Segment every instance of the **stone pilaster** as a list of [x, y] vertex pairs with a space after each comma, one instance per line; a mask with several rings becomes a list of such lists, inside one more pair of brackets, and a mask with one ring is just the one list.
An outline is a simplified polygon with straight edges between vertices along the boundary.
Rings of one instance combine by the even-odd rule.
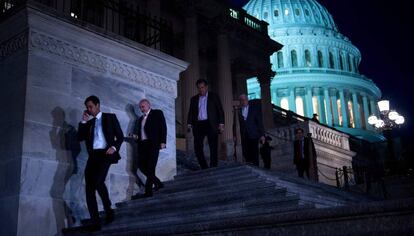
[[271, 69], [270, 64], [269, 64], [268, 68], [258, 74], [258, 82], [260, 83], [261, 93], [262, 110], [263, 116], [263, 123], [266, 130], [274, 127], [273, 116], [272, 111], [271, 98], [270, 89], [271, 81], [275, 74]]

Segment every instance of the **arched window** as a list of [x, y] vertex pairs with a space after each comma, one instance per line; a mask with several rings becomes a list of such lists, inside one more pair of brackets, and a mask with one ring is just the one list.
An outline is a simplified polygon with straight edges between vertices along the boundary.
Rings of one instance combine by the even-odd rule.
[[285, 97], [286, 98], [282, 98], [281, 101], [281, 108], [286, 109], [284, 110], [289, 110], [289, 103], [287, 98]]
[[297, 96], [295, 100], [296, 108], [296, 113], [302, 116], [304, 116], [304, 107], [303, 98], [299, 96], [298, 97]]
[[318, 65], [319, 67], [323, 67], [323, 56], [322, 52], [318, 50]]
[[274, 11], [274, 17], [278, 17], [279, 16], [279, 12], [276, 8]]
[[352, 61], [351, 56], [352, 55], [348, 54], [348, 68], [351, 73], [353, 70], [353, 65]]
[[294, 50], [292, 50], [291, 53], [291, 59], [292, 67], [298, 67], [297, 54], [298, 53]]
[[264, 12], [263, 15], [263, 19], [267, 19], [268, 17], [268, 12]]
[[341, 52], [339, 55], [340, 70], [344, 70], [343, 56]]
[[334, 67], [334, 58], [332, 52], [329, 52], [329, 68], [333, 69]]
[[280, 50], [279, 52], [277, 52], [278, 67], [279, 68], [283, 68], [284, 66], [283, 58], [283, 54]]
[[360, 71], [358, 69], [358, 60], [356, 56], [354, 59], [354, 66], [355, 72], [356, 72]]
[[311, 55], [309, 50], [305, 50], [305, 57], [306, 65], [307, 67], [311, 67], [312, 66], [311, 59]]

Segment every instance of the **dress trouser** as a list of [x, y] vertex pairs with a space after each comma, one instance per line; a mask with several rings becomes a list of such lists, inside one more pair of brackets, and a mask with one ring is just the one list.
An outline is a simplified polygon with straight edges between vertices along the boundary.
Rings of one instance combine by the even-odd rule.
[[307, 161], [303, 159], [296, 164], [297, 168], [298, 174], [299, 177], [304, 178], [304, 174], [305, 172], [307, 177], [309, 180], [309, 164], [306, 162]]
[[210, 167], [216, 167], [218, 163], [217, 151], [218, 145], [218, 134], [216, 129], [211, 129], [210, 125], [208, 120], [202, 120], [204, 121], [199, 121], [193, 126], [194, 144], [195, 153], [201, 168], [204, 169], [208, 168], [207, 162], [206, 162], [203, 150], [204, 144], [204, 138], [207, 136], [210, 152]]
[[245, 157], [245, 161], [256, 166], [259, 166], [259, 139], [242, 138], [241, 140], [242, 144], [242, 148], [243, 156]]
[[157, 145], [152, 144], [150, 140], [146, 139], [148, 140], [145, 140], [139, 141], [138, 150], [141, 160], [142, 165], [141, 169], [142, 171], [146, 176], [147, 177], [145, 187], [145, 193], [148, 194], [152, 194], [152, 187], [154, 183], [157, 187], [158, 186], [162, 184], [160, 180], [155, 176], [157, 162], [158, 160], [159, 152], [159, 148], [161, 147], [157, 147]]
[[90, 154], [85, 170], [85, 180], [86, 184], [85, 188], [86, 196], [86, 200], [90, 216], [93, 221], [99, 221], [99, 215], [97, 202], [96, 197], [96, 191], [97, 191], [102, 201], [105, 211], [111, 210], [111, 202], [109, 198], [108, 190], [105, 184], [105, 180], [111, 163], [106, 158], [106, 150], [102, 149], [98, 150], [93, 150]]

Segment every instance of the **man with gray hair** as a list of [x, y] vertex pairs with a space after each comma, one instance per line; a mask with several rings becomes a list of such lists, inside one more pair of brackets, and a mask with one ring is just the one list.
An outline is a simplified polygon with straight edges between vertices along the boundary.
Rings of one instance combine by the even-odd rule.
[[164, 115], [162, 111], [157, 109], [152, 109], [150, 103], [147, 99], [142, 99], [138, 105], [143, 115], [137, 120], [133, 133], [133, 136], [136, 140], [138, 144], [138, 150], [139, 158], [141, 158], [141, 169], [147, 178], [145, 186], [145, 191], [144, 195], [135, 195], [131, 198], [135, 199], [142, 197], [151, 197], [153, 194], [152, 186], [155, 185], [155, 189], [161, 188], [164, 186], [160, 179], [156, 177], [155, 173], [160, 149], [166, 148], [167, 127]]
[[263, 144], [265, 140], [263, 121], [261, 107], [257, 104], [250, 103], [246, 94], [241, 94], [239, 97], [240, 104], [240, 108], [238, 113], [239, 119], [241, 138], [242, 148], [242, 152], [246, 162], [258, 166], [259, 164], [259, 158], [258, 160], [259, 152], [259, 139]]

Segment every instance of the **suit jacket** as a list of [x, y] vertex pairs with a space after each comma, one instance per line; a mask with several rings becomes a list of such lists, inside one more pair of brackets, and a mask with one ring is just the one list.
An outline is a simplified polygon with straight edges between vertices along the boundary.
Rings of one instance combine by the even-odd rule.
[[247, 119], [245, 121], [242, 112], [243, 107], [238, 110], [239, 119], [241, 138], [257, 139], [264, 135], [264, 130], [262, 114], [261, 107], [257, 105], [252, 105], [254, 104], [250, 103], [249, 104]]
[[[162, 111], [157, 109], [151, 109], [149, 113], [146, 121], [144, 126], [144, 130], [147, 137], [155, 147], [160, 148], [160, 144], [162, 143], [166, 144], [167, 132], [167, 128], [165, 119], [164, 115]], [[142, 141], [141, 132], [141, 127], [142, 121], [144, 116], [141, 116], [136, 122], [134, 129], [134, 134], [138, 135], [138, 141]]]
[[[309, 166], [311, 157], [312, 159], [316, 158], [316, 152], [314, 144], [312, 138], [306, 137], [304, 137], [304, 146], [303, 144], [304, 152], [304, 156], [303, 160], [306, 166]], [[300, 140], [295, 140], [294, 143], [294, 164], [299, 164], [302, 160], [301, 154], [300, 151], [300, 144], [301, 146]]]
[[[113, 163], [117, 163], [120, 158], [119, 151], [122, 143], [124, 139], [124, 136], [118, 120], [115, 114], [109, 113], [102, 113], [102, 127], [104, 136], [107, 143], [106, 149], [113, 146], [118, 150], [114, 153], [113, 157], [109, 157]], [[95, 119], [91, 119], [85, 123], [80, 122], [78, 129], [78, 137], [79, 141], [85, 141], [88, 152], [90, 156], [93, 149], [94, 131], [95, 123]]]
[[[224, 113], [222, 105], [218, 95], [212, 92], [208, 92], [207, 105], [207, 115], [211, 130], [215, 130], [218, 134], [218, 128], [219, 124], [224, 124]], [[193, 126], [193, 128], [196, 123], [197, 125], [198, 118], [198, 114], [199, 110], [198, 109], [199, 99], [200, 95], [198, 94], [194, 96], [193, 96], [190, 101], [190, 107], [189, 109], [187, 123]]]

